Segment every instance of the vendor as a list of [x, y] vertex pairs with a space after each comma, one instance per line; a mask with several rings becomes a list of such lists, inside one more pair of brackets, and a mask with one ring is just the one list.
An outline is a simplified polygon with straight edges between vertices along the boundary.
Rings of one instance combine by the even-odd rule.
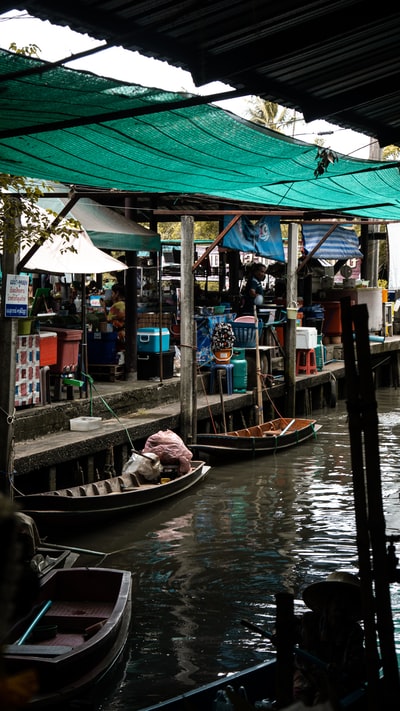
[[115, 331], [117, 331], [117, 334], [119, 350], [123, 350], [125, 346], [125, 291], [124, 286], [116, 283], [112, 286], [111, 293], [112, 305], [107, 313], [106, 307], [103, 301], [104, 312], [107, 318], [107, 321], [112, 323]]
[[263, 288], [262, 283], [266, 277], [266, 268], [264, 264], [256, 262], [251, 265], [250, 272], [246, 283], [241, 293], [242, 300], [241, 305], [241, 315], [254, 315], [254, 306], [259, 307], [263, 302]]

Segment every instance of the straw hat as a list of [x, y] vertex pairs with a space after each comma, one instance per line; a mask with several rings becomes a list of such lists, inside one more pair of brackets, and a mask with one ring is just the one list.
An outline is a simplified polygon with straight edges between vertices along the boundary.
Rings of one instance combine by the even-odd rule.
[[360, 581], [358, 577], [349, 573], [342, 571], [337, 571], [330, 574], [325, 581], [314, 583], [307, 587], [303, 592], [303, 599], [306, 605], [312, 610], [317, 612], [321, 612], [324, 603], [331, 599], [340, 600], [347, 609], [350, 616], [357, 620], [361, 619], [362, 615], [361, 604], [361, 596]]

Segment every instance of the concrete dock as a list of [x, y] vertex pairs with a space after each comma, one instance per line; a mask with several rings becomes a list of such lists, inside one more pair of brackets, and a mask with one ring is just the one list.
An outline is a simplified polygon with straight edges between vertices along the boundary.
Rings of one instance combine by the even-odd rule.
[[[172, 429], [179, 433], [181, 408], [179, 376], [161, 382], [129, 380], [110, 382], [94, 381], [90, 397], [59, 400], [48, 405], [22, 409], [16, 412], [15, 420], [14, 477], [15, 486], [38, 491], [53, 487], [60, 477], [75, 468], [78, 461], [82, 477], [90, 480], [105, 463], [118, 469], [128, 457], [132, 447], [139, 449], [150, 434], [160, 429]], [[221, 394], [208, 394], [208, 371], [198, 375], [197, 390], [197, 431], [214, 431], [220, 429], [224, 420], [229, 430], [251, 423], [256, 404], [256, 390], [250, 390], [245, 393]], [[334, 405], [330, 400], [332, 393], [339, 398], [344, 397], [345, 381], [344, 360], [333, 359], [324, 363], [324, 368], [313, 375], [296, 376], [296, 414], [312, 417], [312, 410]], [[371, 355], [380, 384], [398, 387], [399, 369], [400, 336], [393, 336], [380, 343], [371, 343]], [[273, 376], [263, 394], [265, 420], [277, 416], [274, 409], [283, 414], [285, 387], [282, 376]], [[100, 427], [90, 431], [70, 431], [70, 419], [81, 417], [101, 417]], [[234, 427], [235, 419], [241, 423]]]

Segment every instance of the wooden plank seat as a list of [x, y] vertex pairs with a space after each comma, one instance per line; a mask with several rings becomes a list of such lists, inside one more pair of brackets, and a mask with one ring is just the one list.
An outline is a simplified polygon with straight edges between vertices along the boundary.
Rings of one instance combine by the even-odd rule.
[[5, 655], [12, 654], [12, 655], [33, 656], [42, 656], [53, 657], [62, 655], [72, 651], [73, 647], [62, 645], [53, 645], [27, 644], [11, 644], [6, 646], [4, 651]]

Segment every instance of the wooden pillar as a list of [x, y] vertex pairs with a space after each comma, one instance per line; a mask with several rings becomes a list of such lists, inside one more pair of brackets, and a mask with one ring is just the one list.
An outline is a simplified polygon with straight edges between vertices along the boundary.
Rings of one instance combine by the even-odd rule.
[[298, 228], [297, 224], [290, 223], [289, 227], [288, 236], [288, 253], [286, 297], [287, 307], [287, 318], [285, 338], [285, 351], [286, 355], [285, 360], [284, 367], [286, 390], [286, 399], [285, 416], [290, 417], [295, 417], [296, 377], [296, 329], [297, 307], [297, 274], [298, 252]]
[[181, 221], [181, 305], [180, 338], [181, 360], [180, 395], [180, 428], [184, 441], [189, 443], [193, 440], [195, 428], [194, 421], [197, 406], [196, 399], [196, 390], [193, 386], [194, 360], [196, 356], [194, 345], [194, 288], [192, 268], [194, 261], [194, 220], [192, 216], [182, 216]]
[[[126, 253], [126, 263], [129, 269], [124, 272], [125, 278], [126, 307], [125, 324], [125, 377], [132, 380], [136, 379], [137, 375], [137, 252], [129, 250]], [[125, 217], [130, 220], [131, 218], [131, 212], [132, 198], [125, 198]]]
[[3, 242], [2, 270], [3, 274], [1, 297], [0, 332], [0, 361], [2, 365], [2, 372], [0, 392], [0, 440], [1, 444], [0, 451], [0, 492], [11, 496], [10, 483], [14, 473], [14, 459], [13, 454], [15, 395], [16, 359], [17, 319], [5, 317], [7, 275], [17, 274], [17, 264], [19, 260], [19, 254], [7, 251], [6, 238]]

